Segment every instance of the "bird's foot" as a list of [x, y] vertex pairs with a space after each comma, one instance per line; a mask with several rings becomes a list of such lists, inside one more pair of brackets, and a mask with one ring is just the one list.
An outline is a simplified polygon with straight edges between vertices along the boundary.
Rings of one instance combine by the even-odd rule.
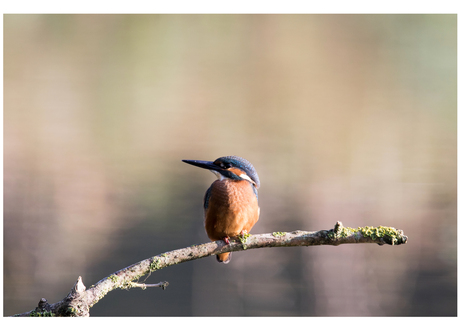
[[243, 237], [247, 235], [249, 233], [245, 230], [242, 230], [240, 234], [240, 236], [242, 236]]
[[230, 244], [230, 243], [228, 235], [227, 237], [224, 237], [223, 241], [224, 240], [226, 244]]

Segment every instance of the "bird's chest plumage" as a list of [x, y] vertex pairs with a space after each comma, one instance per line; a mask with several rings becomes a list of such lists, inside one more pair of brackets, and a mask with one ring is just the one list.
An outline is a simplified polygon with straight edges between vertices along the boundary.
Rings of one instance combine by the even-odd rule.
[[205, 228], [209, 238], [212, 240], [219, 240], [225, 237], [233, 237], [239, 235], [243, 230], [249, 232], [257, 221], [259, 216], [259, 210], [257, 198], [251, 184], [245, 180], [238, 181], [228, 180], [217, 180], [211, 185], [208, 206], [205, 212]]

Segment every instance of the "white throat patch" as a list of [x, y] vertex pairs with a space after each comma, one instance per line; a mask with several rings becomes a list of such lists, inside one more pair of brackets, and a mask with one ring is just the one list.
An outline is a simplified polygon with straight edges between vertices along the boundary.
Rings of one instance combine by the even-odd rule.
[[220, 181], [226, 179], [226, 177], [225, 177], [220, 173], [217, 171], [210, 170], [212, 171], [211, 172], [215, 174]]

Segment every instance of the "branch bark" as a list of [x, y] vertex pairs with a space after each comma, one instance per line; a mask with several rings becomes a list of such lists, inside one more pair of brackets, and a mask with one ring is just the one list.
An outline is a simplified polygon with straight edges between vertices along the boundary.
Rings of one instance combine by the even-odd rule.
[[192, 246], [163, 253], [141, 261], [118, 271], [106, 277], [87, 289], [84, 285], [80, 276], [71, 290], [65, 298], [58, 302], [50, 305], [43, 297], [34, 310], [13, 316], [89, 316], [89, 310], [93, 306], [109, 292], [117, 288], [126, 289], [138, 287], [144, 289], [151, 287], [160, 287], [164, 289], [170, 284], [165, 281], [155, 284], [146, 284], [135, 282], [141, 277], [169, 266], [226, 252], [232, 252], [259, 248], [328, 245], [337, 245], [353, 243], [370, 243], [395, 245], [406, 244], [408, 239], [401, 230], [390, 227], [364, 227], [354, 228], [344, 227], [341, 222], [337, 222], [333, 229], [313, 232], [303, 231], [281, 232], [253, 235], [247, 234], [233, 238], [228, 245], [223, 241], [218, 241]]

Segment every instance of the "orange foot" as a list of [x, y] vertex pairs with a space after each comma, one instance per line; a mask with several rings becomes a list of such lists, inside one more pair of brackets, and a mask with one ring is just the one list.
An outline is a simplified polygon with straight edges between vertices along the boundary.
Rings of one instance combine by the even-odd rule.
[[223, 241], [224, 240], [226, 244], [230, 244], [230, 243], [228, 235], [227, 237], [224, 237]]

